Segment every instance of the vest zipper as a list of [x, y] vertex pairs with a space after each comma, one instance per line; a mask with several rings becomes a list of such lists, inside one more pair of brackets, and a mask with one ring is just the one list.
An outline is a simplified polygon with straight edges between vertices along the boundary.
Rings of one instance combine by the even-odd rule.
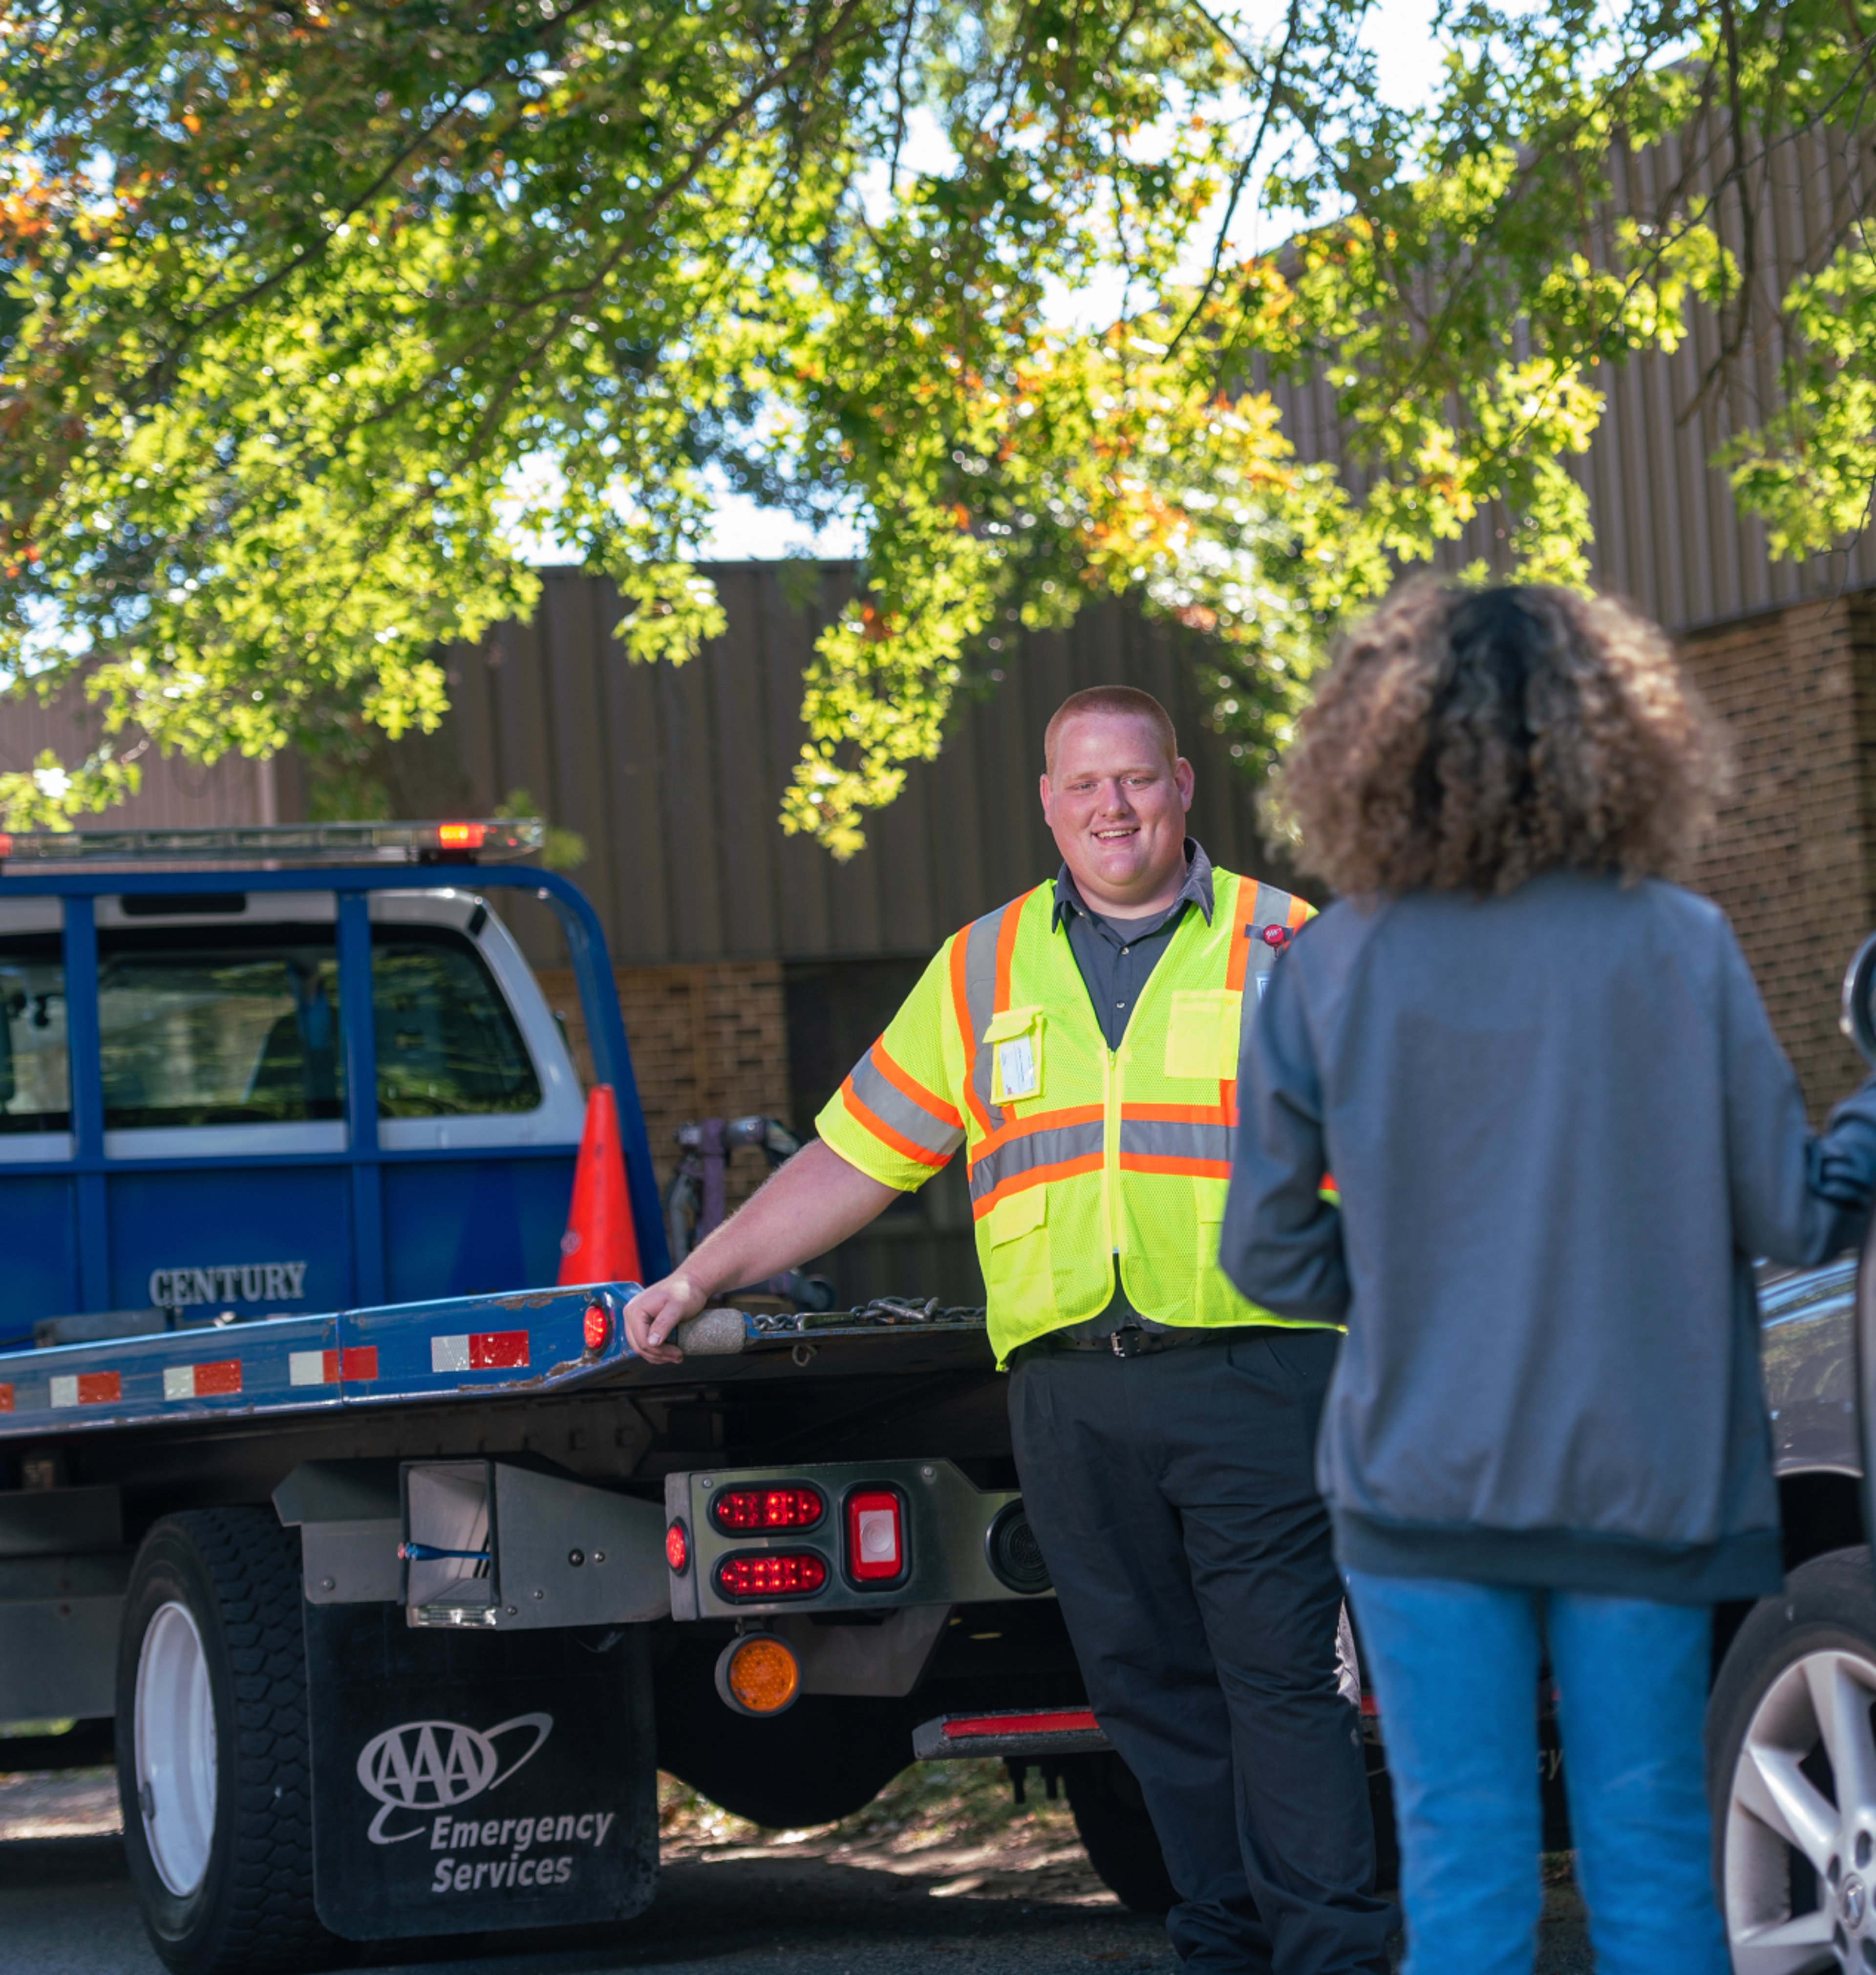
[[1119, 1199], [1121, 1106], [1121, 1082], [1119, 1076], [1119, 1053], [1112, 1050], [1108, 1050], [1104, 1073], [1104, 1109], [1103, 1209], [1107, 1226], [1109, 1245], [1116, 1288], [1123, 1288], [1122, 1236], [1124, 1225], [1120, 1213]]

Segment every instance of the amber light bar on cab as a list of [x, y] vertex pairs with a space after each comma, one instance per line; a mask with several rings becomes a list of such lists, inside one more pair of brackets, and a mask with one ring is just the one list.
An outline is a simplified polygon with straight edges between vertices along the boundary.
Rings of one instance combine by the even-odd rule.
[[538, 818], [450, 821], [307, 823], [194, 828], [0, 833], [0, 859], [14, 867], [93, 863], [228, 861], [333, 864], [463, 863], [517, 859], [541, 849], [545, 826]]

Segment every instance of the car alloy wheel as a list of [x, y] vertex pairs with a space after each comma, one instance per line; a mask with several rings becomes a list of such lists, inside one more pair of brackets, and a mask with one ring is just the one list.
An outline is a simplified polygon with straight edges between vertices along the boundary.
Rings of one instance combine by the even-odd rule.
[[1805, 1653], [1787, 1665], [1766, 1687], [1751, 1717], [1733, 1768], [1724, 1835], [1723, 1883], [1726, 1924], [1736, 1975], [1811, 1975], [1811, 1971], [1876, 1969], [1876, 1656], [1863, 1651], [1832, 1647]]

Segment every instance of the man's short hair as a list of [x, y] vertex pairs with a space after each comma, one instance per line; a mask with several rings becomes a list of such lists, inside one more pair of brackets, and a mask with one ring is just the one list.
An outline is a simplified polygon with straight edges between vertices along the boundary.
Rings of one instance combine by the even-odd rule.
[[1064, 700], [1053, 715], [1044, 732], [1045, 770], [1052, 775], [1057, 737], [1066, 722], [1078, 715], [1097, 713], [1123, 715], [1144, 720], [1152, 726], [1170, 762], [1179, 758], [1176, 731], [1163, 705], [1153, 695], [1139, 688], [1123, 685], [1099, 685], [1078, 691]]

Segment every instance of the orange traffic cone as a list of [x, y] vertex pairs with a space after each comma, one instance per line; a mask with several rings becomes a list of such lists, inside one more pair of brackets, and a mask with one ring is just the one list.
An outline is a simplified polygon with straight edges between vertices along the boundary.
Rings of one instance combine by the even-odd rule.
[[628, 1193], [616, 1098], [612, 1086], [600, 1084], [591, 1090], [576, 1172], [568, 1224], [560, 1244], [562, 1257], [557, 1280], [559, 1285], [640, 1281], [640, 1260]]

